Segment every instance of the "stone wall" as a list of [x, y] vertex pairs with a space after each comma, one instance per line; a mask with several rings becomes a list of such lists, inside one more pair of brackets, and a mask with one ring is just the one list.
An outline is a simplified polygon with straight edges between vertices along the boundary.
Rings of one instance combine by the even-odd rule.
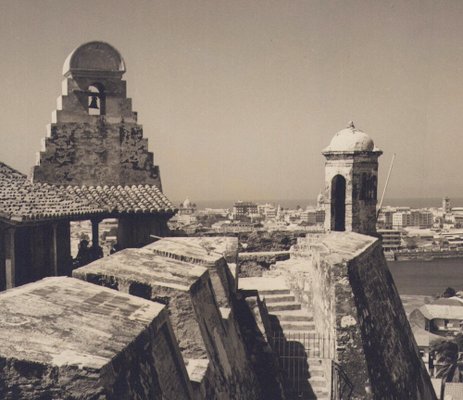
[[142, 127], [134, 123], [108, 123], [104, 116], [93, 118], [92, 122], [79, 122], [55, 123], [50, 126], [49, 136], [45, 138], [44, 145], [39, 157], [38, 165], [34, 166], [32, 176], [34, 182], [46, 182], [61, 185], [85, 185], [89, 186], [154, 184], [161, 188], [160, 182], [159, 167], [153, 165], [153, 154], [148, 151], [147, 139], [143, 139]]
[[264, 262], [269, 264], [273, 264], [279, 261], [283, 261], [289, 259], [290, 253], [289, 251], [270, 251], [268, 252], [243, 252], [239, 254], [239, 262], [248, 261]]
[[[163, 256], [158, 252], [154, 252], [151, 245], [141, 249], [127, 249], [78, 269], [72, 273], [75, 277], [156, 301], [161, 301], [169, 306], [173, 329], [186, 365], [192, 373], [190, 377], [197, 399], [260, 399], [260, 387], [247, 353], [237, 317], [233, 308], [220, 308], [216, 296], [216, 289], [209, 276], [209, 270], [196, 263], [189, 263], [173, 257]], [[214, 256], [218, 264], [212, 263], [222, 269], [228, 268], [224, 258]], [[192, 368], [199, 365], [203, 366], [203, 373], [197, 374], [198, 368]], [[233, 297], [233, 291], [229, 287], [228, 294]], [[215, 285], [222, 285], [222, 281], [218, 280]], [[184, 245], [178, 252], [185, 251]], [[197, 363], [202, 359], [207, 363]], [[220, 293], [225, 293], [223, 286]]]
[[363, 349], [367, 363], [371, 384], [375, 398], [388, 399], [406, 398], [411, 399], [431, 399], [435, 398], [430, 381], [418, 352], [416, 343], [391, 274], [389, 270], [380, 245], [376, 243], [373, 247], [348, 263], [349, 279], [352, 292], [357, 311], [357, 320], [360, 325], [363, 341]]
[[409, 324], [398, 293], [383, 254], [380, 242], [372, 237], [354, 233], [333, 232], [302, 240], [293, 248], [291, 260], [277, 264], [271, 275], [283, 275], [303, 308], [312, 312], [316, 331], [321, 337], [334, 338], [332, 358], [346, 374], [354, 389], [354, 398], [383, 400], [388, 399], [435, 399], [435, 395], [428, 375], [422, 362]]
[[49, 278], [0, 294], [0, 398], [7, 400], [34, 400], [39, 399], [90, 400], [176, 399], [187, 400], [192, 399], [192, 393], [181, 358], [170, 328], [167, 310], [164, 306], [128, 295], [70, 278]]

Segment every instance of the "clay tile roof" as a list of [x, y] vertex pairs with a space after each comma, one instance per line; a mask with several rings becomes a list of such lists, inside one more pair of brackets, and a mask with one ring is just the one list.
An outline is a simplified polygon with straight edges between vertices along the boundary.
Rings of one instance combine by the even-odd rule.
[[52, 219], [97, 214], [158, 213], [174, 213], [175, 209], [172, 204], [167, 198], [155, 185], [109, 186], [59, 186], [43, 183], [33, 183], [23, 174], [0, 162], [0, 218], [17, 222], [32, 220]]
[[165, 195], [154, 185], [141, 185], [123, 186], [120, 185], [116, 186], [96, 186], [67, 186], [68, 192], [87, 200], [92, 203], [110, 213], [148, 213], [165, 212], [169, 213], [175, 211], [174, 207]]
[[83, 215], [99, 213], [104, 210], [90, 203], [84, 199], [77, 198], [71, 195], [63, 188], [41, 183], [32, 183], [25, 175], [1, 162], [0, 163], [0, 216], [4, 219], [15, 221], [23, 221], [45, 219], [50, 219], [75, 215]]

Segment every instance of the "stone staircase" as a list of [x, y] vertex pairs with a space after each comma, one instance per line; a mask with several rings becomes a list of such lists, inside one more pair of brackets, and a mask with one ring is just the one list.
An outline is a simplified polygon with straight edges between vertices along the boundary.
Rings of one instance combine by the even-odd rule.
[[276, 337], [275, 350], [279, 354], [283, 367], [285, 367], [288, 379], [288, 399], [305, 399], [330, 400], [330, 378], [326, 373], [326, 366], [327, 360], [322, 358], [324, 350], [328, 343], [317, 337], [312, 314], [306, 310], [302, 310], [301, 304], [297, 300], [289, 288], [270, 289], [259, 290], [259, 294], [265, 301]]

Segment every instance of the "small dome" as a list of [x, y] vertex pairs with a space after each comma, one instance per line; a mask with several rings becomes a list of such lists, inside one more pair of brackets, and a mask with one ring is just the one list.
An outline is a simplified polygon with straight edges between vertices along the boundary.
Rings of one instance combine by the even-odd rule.
[[104, 72], [112, 74], [122, 75], [126, 70], [125, 63], [120, 53], [114, 47], [107, 43], [99, 41], [92, 41], [84, 44], [72, 51], [66, 59], [63, 68], [63, 75], [67, 76], [70, 73], [79, 73]]
[[189, 198], [186, 198], [182, 204], [183, 209], [184, 208], [188, 208], [191, 207], [191, 200], [190, 202]]
[[351, 121], [346, 128], [342, 130], [335, 134], [328, 147], [324, 149], [324, 152], [342, 152], [365, 151], [379, 151], [375, 148], [373, 140], [364, 132], [355, 128], [354, 123]]

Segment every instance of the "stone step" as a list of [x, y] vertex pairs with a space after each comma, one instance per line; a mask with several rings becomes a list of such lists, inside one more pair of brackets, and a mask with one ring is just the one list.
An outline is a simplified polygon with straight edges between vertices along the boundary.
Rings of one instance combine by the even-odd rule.
[[259, 295], [263, 296], [264, 297], [270, 295], [278, 295], [291, 294], [291, 292], [289, 289], [281, 288], [279, 289], [275, 288], [273, 289], [259, 289], [258, 291]]
[[326, 378], [325, 373], [326, 371], [324, 366], [312, 365], [308, 362], [308, 369], [310, 376], [314, 376], [313, 377], [317, 376]]
[[295, 296], [291, 294], [268, 294], [263, 296], [267, 305], [270, 304], [281, 302], [294, 302], [295, 300]]
[[326, 387], [326, 383], [327, 383], [326, 379], [324, 376], [320, 376], [316, 375], [317, 376], [311, 376], [309, 379], [310, 383], [314, 385], [317, 387]]
[[280, 303], [271, 304], [267, 305], [267, 307], [268, 311], [272, 312], [273, 311], [277, 311], [296, 310], [300, 310], [301, 308], [301, 304], [296, 302], [282, 302]]
[[325, 372], [324, 370], [313, 370], [309, 368], [309, 373], [311, 377], [324, 377], [322, 378], [326, 379]]
[[299, 399], [299, 397], [306, 400], [331, 400], [329, 395], [326, 393], [321, 395], [317, 394], [313, 395], [310, 395], [306, 393], [298, 397]]
[[259, 295], [274, 294], [290, 294], [290, 290], [287, 285], [285, 281], [282, 277], [251, 277], [247, 278], [239, 278], [239, 289], [246, 290], [258, 290]]
[[312, 358], [310, 359], [308, 359], [309, 370], [315, 372], [325, 372], [325, 366], [322, 364], [316, 364], [312, 361], [315, 360]]
[[305, 310], [288, 310], [284, 311], [275, 311], [271, 313], [271, 315], [276, 317], [277, 318], [281, 321], [313, 321], [313, 314]]
[[308, 333], [315, 332], [315, 324], [311, 321], [279, 321], [279, 323], [275, 322], [274, 323], [278, 329], [278, 324], [283, 330], [284, 331], [301, 331], [301, 333], [306, 332]]
[[316, 397], [313, 398], [313, 400], [330, 400], [330, 396], [329, 396], [328, 392], [324, 391], [325, 392], [319, 393], [315, 392]]
[[311, 365], [307, 360], [311, 358], [319, 357], [324, 354], [320, 349], [316, 348], [308, 350], [300, 348], [296, 346], [282, 348], [277, 342], [274, 347], [275, 352], [281, 357], [285, 357], [289, 354], [294, 357], [298, 357], [299, 358], [291, 362], [292, 364], [297, 365], [301, 364], [302, 365]]

